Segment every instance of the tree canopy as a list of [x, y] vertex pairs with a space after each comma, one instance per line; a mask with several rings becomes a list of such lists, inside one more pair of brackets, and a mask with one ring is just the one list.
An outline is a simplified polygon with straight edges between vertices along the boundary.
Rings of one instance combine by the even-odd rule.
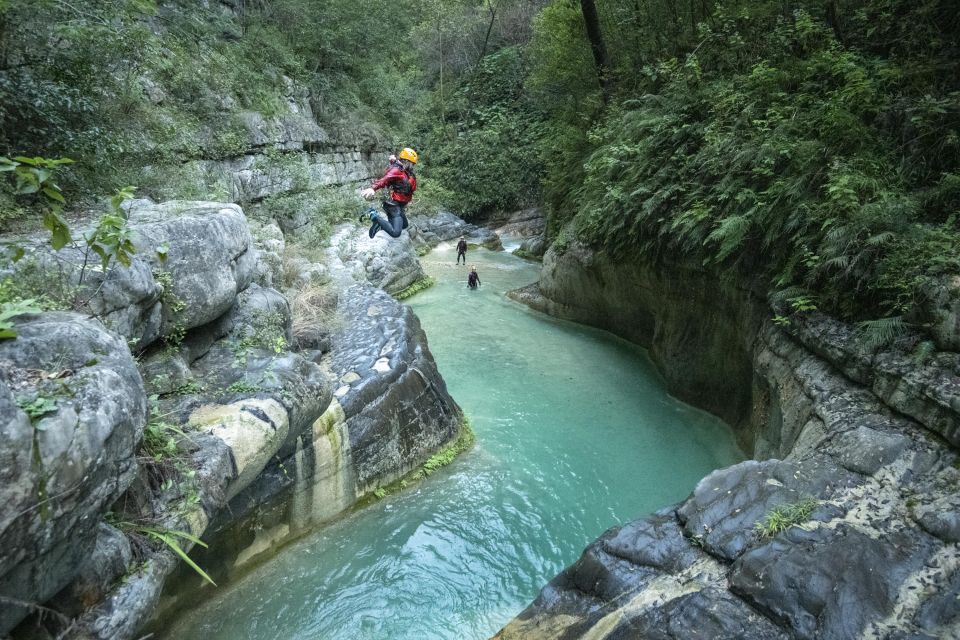
[[[786, 303], [862, 318], [911, 314], [935, 279], [960, 272], [956, 250], [960, 224], [960, 16], [950, 0], [608, 0], [600, 4], [578, 0], [401, 0], [388, 5], [370, 0], [88, 0], [0, 0], [0, 153], [77, 158], [64, 189], [80, 194], [136, 183], [139, 167], [242, 154], [242, 110], [281, 115], [289, 107], [290, 84], [304, 88], [319, 122], [344, 144], [370, 149], [407, 144], [421, 150], [423, 184], [452, 209], [472, 218], [543, 202], [558, 250], [573, 236], [613, 254], [636, 252], [708, 264], [760, 277]], [[0, 192], [0, 210], [11, 207], [9, 196]]]

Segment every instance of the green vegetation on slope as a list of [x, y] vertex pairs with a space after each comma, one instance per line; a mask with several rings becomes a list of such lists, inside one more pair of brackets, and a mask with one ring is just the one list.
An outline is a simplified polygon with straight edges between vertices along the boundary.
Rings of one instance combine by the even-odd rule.
[[[41, 0], [29, 3], [0, 1], [0, 154], [75, 158], [62, 184], [70, 202], [135, 183], [145, 196], [230, 197], [168, 188], [188, 159], [231, 158], [249, 151], [249, 112], [282, 119], [306, 102], [329, 134], [351, 146], [370, 149], [403, 143], [422, 151], [417, 208], [445, 206], [472, 218], [543, 202], [548, 206], [550, 233], [560, 244], [573, 236], [616, 255], [644, 253], [753, 275], [796, 309], [819, 308], [851, 318], [912, 317], [933, 280], [960, 271], [960, 18], [949, 0], [730, 0], [678, 3], [667, 0], [609, 0], [599, 5], [599, 28], [609, 55], [610, 94], [603, 96], [579, 0], [435, 0], [387, 7], [372, 0], [261, 0], [239, 3], [198, 3], [185, 0]], [[316, 199], [299, 188], [295, 163], [280, 149], [259, 159], [292, 179], [293, 189], [262, 202], [262, 212], [280, 218]], [[0, 224], [26, 212], [0, 187]]]
[[872, 2], [859, 9], [838, 7], [832, 16], [818, 3], [723, 3], [698, 29], [696, 51], [679, 58], [665, 58], [640, 70], [646, 74], [588, 135], [590, 150], [583, 180], [568, 187], [577, 236], [615, 253], [669, 254], [766, 275], [782, 297], [849, 316], [908, 313], [917, 305], [932, 277], [960, 271], [960, 170], [960, 65], [957, 17], [947, 12], [947, 3]]
[[[35, 2], [0, 0], [0, 155], [67, 155], [77, 161], [70, 186], [81, 195], [104, 193], [134, 182], [148, 195], [176, 177], [175, 168], [185, 160], [230, 158], [248, 151], [249, 137], [245, 119], [250, 111], [272, 118], [288, 115], [298, 100], [308, 100], [318, 118], [340, 141], [364, 148], [383, 147], [402, 111], [410, 82], [394, 70], [409, 63], [403, 51], [379, 44], [382, 7], [371, 0], [268, 0], [238, 4], [181, 0], [39, 0]], [[10, 206], [9, 194], [0, 193], [0, 209]], [[171, 169], [163, 173], [142, 171], [146, 165]], [[393, 21], [405, 31], [402, 14]]]
[[851, 319], [891, 317], [923, 322], [916, 312], [939, 277], [960, 273], [960, 17], [948, 1], [725, 0], [715, 3], [677, 3], [666, 0], [612, 0], [599, 6], [602, 30], [611, 61], [612, 95], [603, 100], [579, 1], [553, 0], [534, 15], [530, 39], [498, 49], [448, 82], [446, 119], [424, 132], [433, 175], [441, 181], [459, 212], [482, 214], [523, 204], [526, 195], [548, 205], [549, 230], [561, 249], [573, 237], [620, 257], [636, 253], [705, 265], [759, 279], [778, 301], [795, 310], [821, 309]]

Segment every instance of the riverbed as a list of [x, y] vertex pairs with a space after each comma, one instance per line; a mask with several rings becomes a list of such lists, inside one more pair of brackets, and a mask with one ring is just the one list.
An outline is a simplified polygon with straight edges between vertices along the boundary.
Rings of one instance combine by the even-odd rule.
[[476, 291], [466, 288], [468, 267], [454, 264], [453, 245], [443, 244], [421, 261], [437, 283], [408, 301], [421, 320], [437, 363], [450, 391], [469, 418], [477, 440], [473, 449], [415, 486], [380, 501], [298, 541], [233, 584], [221, 586], [215, 596], [182, 616], [167, 638], [373, 640], [486, 639], [520, 612], [556, 573], [577, 559], [585, 546], [606, 529], [683, 499], [706, 473], [742, 459], [730, 429], [719, 420], [670, 397], [645, 351], [603, 332], [546, 317], [506, 298], [505, 292], [536, 281], [540, 266], [504, 252], [470, 250], [467, 264], [476, 265], [482, 284]]

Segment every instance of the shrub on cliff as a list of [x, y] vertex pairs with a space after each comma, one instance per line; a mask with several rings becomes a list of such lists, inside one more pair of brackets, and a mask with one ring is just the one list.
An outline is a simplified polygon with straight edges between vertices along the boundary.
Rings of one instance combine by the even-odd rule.
[[[582, 179], [554, 180], [553, 202], [572, 203], [578, 236], [621, 257], [634, 252], [688, 256], [695, 261], [766, 275], [772, 290], [788, 290], [822, 308], [848, 316], [900, 315], [917, 307], [929, 282], [943, 273], [960, 273], [960, 96], [960, 24], [946, 2], [909, 3], [904, 0], [874, 0], [867, 3], [777, 3], [722, 2], [695, 29], [658, 49], [647, 42], [650, 57], [638, 62], [618, 48], [621, 75], [621, 97], [584, 140], [590, 148]], [[564, 166], [551, 162], [551, 178]]]

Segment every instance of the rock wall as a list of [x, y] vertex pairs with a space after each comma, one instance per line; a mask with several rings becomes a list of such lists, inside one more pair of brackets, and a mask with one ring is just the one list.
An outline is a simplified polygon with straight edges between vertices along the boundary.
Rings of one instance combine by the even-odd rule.
[[754, 436], [750, 422], [752, 406], [751, 386], [753, 346], [760, 323], [766, 313], [750, 290], [729, 279], [688, 265], [611, 262], [574, 242], [565, 252], [548, 251], [545, 255], [539, 283], [511, 293], [511, 297], [549, 314], [608, 330], [648, 349], [674, 395], [718, 415], [733, 426], [744, 449], [751, 450]]
[[[763, 319], [768, 312], [736, 286], [706, 286], [712, 275], [701, 271], [690, 296], [681, 295], [698, 277], [696, 270], [656, 269], [650, 265], [623, 265], [617, 271], [581, 246], [563, 256], [547, 254], [542, 288], [519, 292], [517, 296], [545, 310], [605, 327], [652, 348], [674, 389], [683, 388], [683, 374], [704, 345], [724, 345], [738, 364], [692, 375], [698, 385], [709, 374], [707, 402], [717, 399], [716, 390], [727, 389], [740, 408], [734, 413], [757, 459], [714, 472], [699, 483], [687, 500], [643, 519], [609, 530], [543, 590], [536, 600], [496, 638], [669, 638], [756, 639], [937, 638], [960, 637], [960, 475], [956, 445], [957, 405], [960, 394], [960, 354], [940, 352], [921, 365], [902, 354], [869, 352], [847, 326], [825, 317], [797, 315], [784, 327]], [[685, 357], [667, 358], [665, 345], [681, 345], [674, 332], [688, 337], [692, 352]], [[647, 335], [637, 337], [635, 319], [646, 319]], [[631, 292], [630, 285], [647, 284], [651, 290]], [[719, 319], [706, 315], [706, 307], [720, 309]], [[738, 303], [757, 308], [737, 311]], [[692, 320], [703, 314], [700, 327]]]
[[[294, 341], [288, 297], [266, 285], [278, 275], [275, 262], [262, 263], [260, 255], [278, 259], [285, 242], [275, 225], [263, 225], [255, 242], [241, 207], [224, 203], [136, 201], [128, 208], [137, 250], [130, 267], [86, 270], [79, 245], [54, 253], [37, 243], [23, 268], [58, 275], [104, 323], [69, 313], [17, 318], [18, 339], [0, 342], [0, 400], [4, 410], [0, 496], [12, 507], [0, 520], [0, 633], [19, 638], [134, 638], [159, 607], [169, 610], [202, 596], [199, 575], [180, 567], [176, 552], [158, 541], [172, 535], [183, 550], [190, 550], [195, 536], [211, 541], [212, 553], [191, 553], [215, 580], [247, 567], [250, 561], [339, 514], [365, 496], [415, 468], [458, 433], [463, 417], [439, 376], [418, 321], [407, 308], [369, 284], [355, 281], [356, 265], [347, 266], [331, 251], [337, 320], [324, 330], [327, 340]], [[409, 242], [393, 259], [416, 275], [419, 265]], [[308, 265], [328, 279], [328, 265]], [[349, 227], [346, 231], [364, 239], [367, 231]]]
[[249, 153], [227, 160], [197, 160], [186, 163], [180, 170], [182, 179], [188, 189], [199, 191], [206, 190], [226, 195], [231, 202], [254, 203], [269, 197], [296, 191], [308, 191], [316, 188], [344, 185], [355, 185], [382, 174], [386, 165], [387, 151], [363, 152], [347, 147], [331, 145], [325, 142], [299, 142], [307, 149], [288, 150], [283, 141], [277, 141], [274, 148], [284, 149], [283, 153], [270, 156], [260, 153]]
[[[193, 158], [176, 167], [144, 167], [148, 181], [170, 185], [166, 188], [181, 192], [169, 194], [179, 198], [183, 192], [224, 199], [248, 206], [269, 197], [294, 192], [305, 192], [324, 187], [356, 184], [382, 174], [389, 151], [382, 144], [350, 142], [337, 138], [319, 125], [310, 100], [309, 89], [284, 76], [285, 92], [277, 114], [268, 116], [258, 112], [240, 109], [233, 96], [218, 96], [222, 105], [224, 121], [234, 120], [239, 123], [236, 155], [225, 158], [209, 153], [216, 131], [211, 131], [196, 141], [198, 149], [184, 151], [184, 156]], [[155, 102], [163, 103], [163, 88], [148, 80], [152, 92], [160, 92]]]
[[95, 546], [100, 515], [129, 487], [136, 474], [135, 446], [142, 436], [146, 414], [146, 399], [141, 378], [123, 340], [106, 330], [100, 322], [76, 314], [56, 313], [23, 318], [17, 325], [18, 339], [0, 341], [0, 502], [4, 505], [0, 521], [0, 634], [5, 633], [30, 611], [32, 605], [46, 601], [68, 585]]

